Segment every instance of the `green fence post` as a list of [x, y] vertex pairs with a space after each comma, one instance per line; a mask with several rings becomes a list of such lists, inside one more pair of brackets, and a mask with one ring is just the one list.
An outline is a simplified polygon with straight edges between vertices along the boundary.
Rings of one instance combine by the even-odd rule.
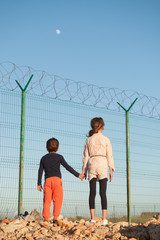
[[134, 218], [136, 216], [135, 211], [135, 204], [133, 207], [134, 213]]
[[113, 206], [113, 216], [115, 219], [115, 206]]
[[130, 194], [130, 152], [129, 135], [129, 112], [132, 107], [137, 100], [139, 98], [136, 98], [132, 103], [128, 109], [127, 111], [121, 104], [117, 102], [118, 105], [125, 111], [126, 115], [126, 162], [127, 178], [127, 214], [128, 222], [131, 223], [131, 206], [130, 201], [131, 203]]
[[156, 205], [154, 205], [154, 215], [156, 212]]
[[77, 217], [78, 216], [77, 213], [77, 206], [75, 206], [75, 216]]
[[18, 215], [21, 215], [22, 213], [22, 205], [23, 187], [23, 174], [24, 156], [24, 142], [25, 124], [25, 100], [26, 92], [25, 92], [33, 76], [32, 74], [24, 89], [21, 86], [17, 80], [16, 81], [16, 82], [21, 90], [22, 91], [21, 102], [21, 124], [20, 141], [20, 155], [19, 172], [19, 185], [18, 202]]

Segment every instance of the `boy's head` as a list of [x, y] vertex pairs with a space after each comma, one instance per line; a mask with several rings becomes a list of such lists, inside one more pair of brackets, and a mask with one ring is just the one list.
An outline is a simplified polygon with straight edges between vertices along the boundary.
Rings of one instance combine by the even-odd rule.
[[53, 138], [52, 138], [48, 140], [46, 144], [47, 151], [50, 152], [57, 152], [57, 151], [59, 147], [59, 141], [57, 139]]

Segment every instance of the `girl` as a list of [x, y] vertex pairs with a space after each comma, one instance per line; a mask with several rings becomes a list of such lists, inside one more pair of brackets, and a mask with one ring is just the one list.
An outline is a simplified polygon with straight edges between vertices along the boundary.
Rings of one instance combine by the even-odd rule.
[[89, 135], [84, 147], [83, 156], [83, 163], [82, 172], [85, 176], [86, 179], [87, 173], [88, 170], [88, 178], [90, 187], [89, 204], [90, 211], [91, 217], [91, 221], [89, 222], [95, 223], [95, 207], [96, 185], [96, 181], [99, 180], [100, 191], [99, 193], [101, 198], [102, 216], [102, 225], [106, 225], [108, 224], [107, 217], [107, 200], [106, 193], [108, 177], [107, 173], [108, 167], [109, 165], [109, 172], [110, 182], [112, 181], [114, 168], [114, 162], [112, 154], [112, 148], [110, 140], [106, 137], [102, 135], [103, 128], [104, 126], [104, 122], [102, 118], [93, 118], [91, 121], [91, 128], [93, 128], [89, 131]]

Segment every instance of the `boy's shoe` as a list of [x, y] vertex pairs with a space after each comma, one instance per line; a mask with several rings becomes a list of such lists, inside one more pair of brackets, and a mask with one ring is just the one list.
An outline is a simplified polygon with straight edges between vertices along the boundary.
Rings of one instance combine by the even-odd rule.
[[91, 218], [90, 223], [96, 223], [96, 220], [92, 219]]
[[49, 219], [47, 220], [43, 218], [43, 222], [47, 223], [48, 221], [49, 223]]
[[54, 224], [57, 224], [57, 220], [55, 219], [54, 218], [52, 223]]
[[104, 226], [108, 224], [108, 220], [104, 219], [106, 220], [102, 220], [102, 225]]

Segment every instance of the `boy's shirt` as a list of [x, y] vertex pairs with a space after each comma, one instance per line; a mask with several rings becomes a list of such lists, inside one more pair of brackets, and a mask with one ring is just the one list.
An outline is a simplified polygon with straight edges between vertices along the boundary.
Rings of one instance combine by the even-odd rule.
[[60, 164], [61, 165], [63, 165], [66, 169], [67, 170], [74, 175], [74, 176], [79, 177], [79, 173], [74, 170], [64, 159], [62, 155], [55, 153], [49, 153], [45, 155], [41, 158], [38, 174], [38, 185], [42, 185], [41, 182], [42, 178], [43, 170], [45, 171], [45, 179], [49, 178], [50, 177], [57, 177], [61, 178]]

